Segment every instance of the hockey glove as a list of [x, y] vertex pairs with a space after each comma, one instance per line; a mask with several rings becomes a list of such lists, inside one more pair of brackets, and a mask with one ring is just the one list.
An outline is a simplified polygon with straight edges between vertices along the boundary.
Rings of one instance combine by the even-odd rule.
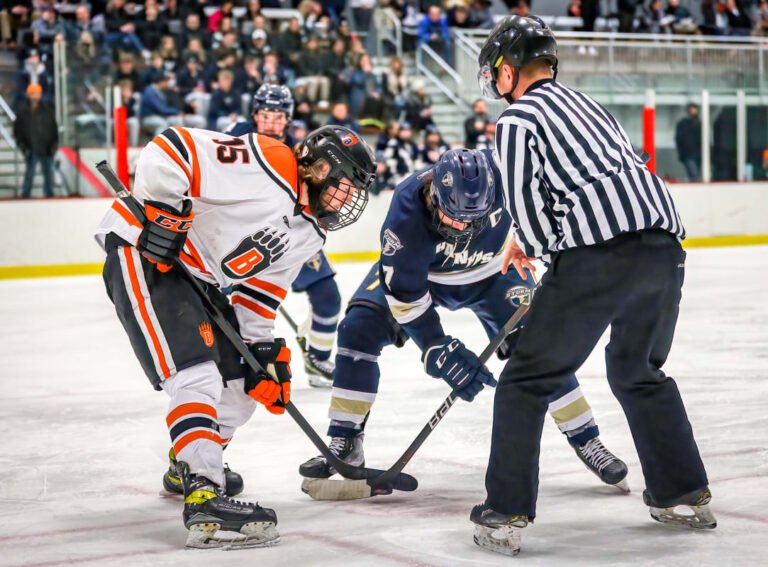
[[247, 368], [244, 384], [244, 390], [252, 398], [258, 402], [264, 404], [267, 410], [274, 414], [282, 414], [285, 410], [285, 403], [290, 402], [290, 381], [292, 376], [290, 368], [290, 362], [291, 354], [285, 343], [285, 339], [276, 339], [272, 342], [253, 343], [249, 348], [254, 356], [266, 372], [255, 373], [252, 369]]
[[422, 358], [427, 374], [437, 378], [441, 378], [449, 384], [456, 395], [466, 401], [472, 401], [485, 385], [495, 387], [497, 383], [493, 376], [473, 352], [466, 348], [462, 342], [447, 335], [442, 341], [427, 348], [424, 352]]
[[173, 263], [178, 257], [184, 245], [194, 217], [191, 200], [184, 200], [181, 213], [166, 203], [155, 201], [145, 201], [145, 208], [146, 220], [136, 248], [151, 262], [157, 264], [159, 270], [165, 272], [171, 269]]

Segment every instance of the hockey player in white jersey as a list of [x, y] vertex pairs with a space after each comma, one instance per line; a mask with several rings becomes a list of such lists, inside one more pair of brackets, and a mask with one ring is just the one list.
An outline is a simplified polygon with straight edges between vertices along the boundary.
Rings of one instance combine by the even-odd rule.
[[[283, 340], [272, 337], [276, 311], [304, 262], [322, 248], [327, 230], [336, 230], [357, 221], [364, 210], [376, 167], [372, 151], [352, 130], [330, 125], [313, 132], [294, 150], [275, 140], [255, 134], [233, 137], [203, 130], [170, 127], [143, 148], [137, 164], [134, 196], [143, 203], [145, 218], [138, 219], [117, 199], [97, 229], [96, 238], [107, 254], [104, 282], [136, 355], [152, 385], [170, 396], [166, 419], [185, 497], [183, 519], [189, 531], [188, 547], [261, 546], [278, 543], [276, 512], [229, 496], [243, 487], [227, 487], [221, 451], [261, 402], [270, 413], [281, 414], [290, 398], [290, 353]], [[178, 259], [196, 279], [205, 283], [209, 295], [236, 328], [257, 359], [270, 374], [257, 374], [243, 365], [235, 349], [210, 321], [202, 302], [181, 270], [172, 266]], [[231, 304], [222, 292], [224, 288], [232, 289]]]

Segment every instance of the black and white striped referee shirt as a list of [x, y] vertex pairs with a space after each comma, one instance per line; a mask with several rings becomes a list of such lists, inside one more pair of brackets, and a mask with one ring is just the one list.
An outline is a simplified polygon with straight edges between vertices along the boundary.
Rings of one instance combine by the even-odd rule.
[[584, 94], [567, 88], [550, 78], [535, 83], [501, 115], [497, 123], [495, 156], [501, 171], [508, 206], [513, 219], [516, 240], [527, 255], [549, 261], [549, 255], [557, 251], [604, 242], [622, 233], [655, 228], [663, 229], [681, 238], [685, 238], [685, 231], [668, 190], [662, 180], [650, 172], [643, 161], [635, 152], [625, 131], [608, 111]]

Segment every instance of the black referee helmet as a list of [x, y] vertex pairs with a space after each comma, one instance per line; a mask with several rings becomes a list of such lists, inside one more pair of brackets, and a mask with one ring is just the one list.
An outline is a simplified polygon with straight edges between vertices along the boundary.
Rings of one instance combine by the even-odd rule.
[[[557, 69], [557, 45], [555, 37], [547, 25], [538, 17], [525, 17], [514, 15], [502, 20], [493, 28], [481, 50], [478, 60], [479, 65], [478, 80], [483, 96], [493, 99], [505, 98], [511, 103], [511, 94], [517, 86], [521, 68], [534, 61], [541, 59], [549, 61], [556, 77]], [[505, 60], [516, 70], [511, 91], [501, 94], [495, 85], [499, 69]]]

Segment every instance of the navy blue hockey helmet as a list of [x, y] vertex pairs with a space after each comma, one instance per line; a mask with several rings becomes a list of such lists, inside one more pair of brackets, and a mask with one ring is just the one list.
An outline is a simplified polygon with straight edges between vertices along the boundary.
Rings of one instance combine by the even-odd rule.
[[252, 105], [252, 115], [263, 109], [274, 111], [284, 112], [287, 116], [288, 120], [292, 119], [294, 108], [294, 101], [290, 91], [286, 86], [267, 84], [263, 84], [257, 91], [253, 98]]
[[[479, 150], [457, 149], [445, 152], [434, 166], [430, 191], [435, 227], [440, 236], [452, 242], [460, 242], [467, 241], [480, 232], [486, 225], [494, 203], [496, 190], [493, 173], [488, 158]], [[457, 224], [463, 225], [460, 229]]]

